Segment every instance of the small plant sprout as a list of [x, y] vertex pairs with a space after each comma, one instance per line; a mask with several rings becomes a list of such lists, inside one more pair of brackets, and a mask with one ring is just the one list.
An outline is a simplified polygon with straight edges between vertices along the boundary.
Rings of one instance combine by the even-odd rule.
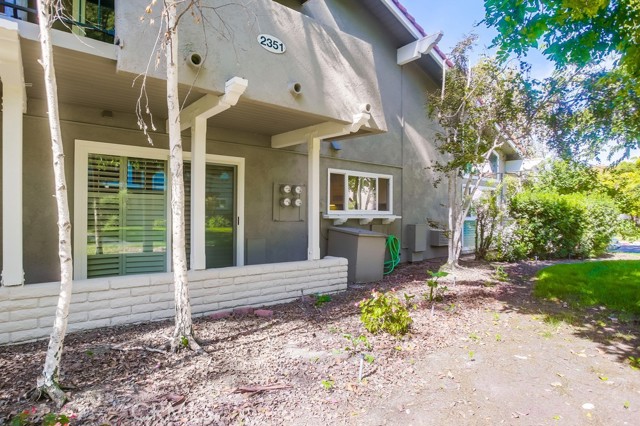
[[348, 340], [350, 346], [345, 347], [345, 351], [350, 352], [361, 352], [362, 349], [371, 350], [372, 346], [365, 335], [361, 335], [356, 337], [350, 334], [346, 333], [342, 336]]
[[628, 358], [631, 368], [635, 370], [640, 370], [640, 356], [638, 357], [629, 356]]
[[383, 293], [373, 290], [370, 298], [362, 300], [359, 304], [361, 314], [360, 318], [363, 324], [368, 331], [373, 334], [381, 332], [386, 332], [395, 337], [401, 336], [407, 333], [412, 322], [408, 309], [402, 301], [392, 292]]
[[189, 341], [187, 337], [185, 336], [181, 336], [180, 341], [181, 341], [181, 345], [185, 348], [188, 348], [189, 346]]
[[500, 334], [496, 334], [495, 337], [495, 338], [497, 342], [501, 342], [502, 340], [502, 336]]
[[324, 304], [330, 302], [332, 299], [330, 295], [324, 294], [318, 294], [314, 295], [315, 300], [314, 305], [314, 306], [318, 308], [322, 307]]
[[327, 391], [331, 391], [332, 390], [334, 386], [334, 381], [332, 380], [325, 379], [321, 380], [321, 382], [322, 387]]
[[426, 283], [430, 289], [428, 299], [431, 303], [436, 299], [441, 298], [444, 292], [449, 289], [445, 286], [441, 287], [440, 288], [438, 280], [449, 275], [449, 273], [442, 271], [435, 272], [428, 270], [427, 272], [431, 277]]
[[497, 265], [494, 272], [494, 278], [499, 281], [504, 282], [508, 282], [509, 280], [509, 276], [504, 269], [505, 268], [501, 265]]

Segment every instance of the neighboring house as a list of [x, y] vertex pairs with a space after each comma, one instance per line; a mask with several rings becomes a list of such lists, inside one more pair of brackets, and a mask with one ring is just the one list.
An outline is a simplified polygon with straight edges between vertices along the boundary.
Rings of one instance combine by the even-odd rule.
[[[510, 175], [520, 177], [521, 173], [526, 173], [539, 162], [524, 159], [524, 155], [521, 148], [508, 138], [503, 145], [495, 152], [491, 154], [488, 164], [485, 165], [484, 174], [485, 178], [474, 198], [476, 200], [480, 198], [485, 191], [494, 191], [503, 180], [506, 175]], [[476, 217], [472, 210], [465, 220], [463, 228], [462, 245], [462, 253], [474, 253], [476, 249]], [[501, 197], [500, 202], [504, 202]]]
[[[207, 14], [205, 31], [185, 15], [180, 34], [180, 61], [181, 94], [187, 97], [183, 114], [190, 289], [194, 314], [294, 300], [303, 293], [332, 292], [347, 288], [347, 260], [327, 256], [327, 234], [330, 226], [353, 226], [399, 236], [405, 261], [446, 256], [446, 247], [417, 243], [406, 234], [428, 219], [446, 223], [446, 184], [434, 189], [430, 166], [437, 153], [434, 145], [436, 125], [425, 117], [426, 92], [440, 89], [445, 57], [397, 0], [213, 1], [209, 5], [227, 5]], [[156, 69], [153, 49], [158, 33], [159, 10], [144, 14], [148, 0], [72, 0], [74, 19], [56, 26], [53, 37], [63, 139], [73, 223], [74, 289], [68, 327], [75, 330], [172, 317], [171, 256], [165, 84], [162, 65]], [[2, 286], [0, 290], [0, 344], [44, 337], [50, 333], [58, 291], [57, 222], [46, 108], [34, 1], [0, 1], [0, 77], [2, 84]], [[135, 111], [138, 100], [153, 143], [139, 130]], [[146, 91], [141, 94], [139, 73], [148, 72]], [[148, 109], [153, 115], [153, 128], [144, 112]], [[139, 18], [156, 18], [155, 26]]]

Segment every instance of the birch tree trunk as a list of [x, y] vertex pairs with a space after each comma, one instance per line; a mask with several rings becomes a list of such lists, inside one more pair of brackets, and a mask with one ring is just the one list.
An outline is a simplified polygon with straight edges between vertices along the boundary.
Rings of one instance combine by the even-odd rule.
[[63, 149], [58, 108], [57, 87], [54, 67], [52, 46], [50, 34], [50, 27], [52, 23], [52, 9], [58, 6], [56, 0], [38, 0], [37, 4], [40, 34], [40, 41], [42, 54], [41, 65], [43, 66], [51, 140], [58, 220], [59, 250], [60, 269], [61, 273], [60, 284], [60, 291], [53, 328], [50, 338], [43, 370], [37, 381], [37, 395], [47, 394], [59, 408], [65, 403], [66, 397], [59, 384], [59, 372], [64, 340], [67, 327], [67, 321], [72, 290], [73, 267], [71, 245], [71, 226], [68, 202]]
[[192, 318], [188, 287], [187, 264], [185, 243], [184, 194], [183, 169], [183, 153], [181, 136], [180, 113], [180, 107], [178, 91], [178, 52], [177, 1], [165, 1], [165, 17], [167, 24], [166, 48], [165, 52], [167, 73], [167, 101], [170, 147], [170, 170], [172, 181], [171, 211], [172, 215], [172, 262], [174, 278], [175, 300], [175, 327], [171, 347], [174, 351], [187, 347], [198, 352], [200, 348], [193, 335]]
[[458, 253], [457, 246], [459, 245], [460, 237], [460, 230], [458, 226], [458, 211], [459, 213], [458, 187], [457, 172], [454, 170], [449, 172], [448, 181], [448, 199], [449, 205], [448, 220], [449, 238], [447, 268], [452, 269], [458, 266]]

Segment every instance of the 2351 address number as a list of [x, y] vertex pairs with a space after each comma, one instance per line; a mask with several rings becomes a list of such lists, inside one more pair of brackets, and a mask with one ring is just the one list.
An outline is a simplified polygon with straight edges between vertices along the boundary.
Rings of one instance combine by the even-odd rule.
[[275, 37], [270, 35], [264, 34], [260, 34], [258, 37], [258, 41], [261, 46], [267, 50], [273, 53], [284, 53], [286, 49], [285, 45], [282, 41]]

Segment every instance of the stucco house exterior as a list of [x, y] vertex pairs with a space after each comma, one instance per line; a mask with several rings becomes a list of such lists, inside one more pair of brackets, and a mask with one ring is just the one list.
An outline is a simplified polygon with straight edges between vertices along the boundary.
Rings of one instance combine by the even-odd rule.
[[[432, 221], [447, 223], [446, 186], [434, 187], [430, 165], [438, 154], [434, 144], [436, 125], [425, 117], [426, 92], [440, 89], [446, 57], [397, 0], [236, 0], [232, 2], [210, 0], [201, 24], [185, 16], [180, 34], [179, 71], [184, 108], [181, 117], [184, 138], [190, 292], [194, 314], [291, 301], [303, 294], [340, 291], [347, 287], [347, 260], [326, 255], [329, 227], [350, 226], [398, 236], [404, 261], [446, 256], [445, 245], [412, 246], [414, 225]], [[173, 316], [166, 109], [164, 69], [156, 66], [159, 10], [145, 14], [146, 0], [68, 0], [74, 16], [53, 32], [54, 53], [73, 227], [74, 287], [69, 324], [70, 331], [169, 318]], [[0, 289], [0, 344], [46, 337], [50, 333], [58, 290], [57, 230], [49, 135], [34, 1], [0, 1], [0, 76], [2, 92], [2, 285]], [[519, 155], [508, 150], [500, 154], [500, 168]], [[142, 118], [149, 137], [138, 128]]]

